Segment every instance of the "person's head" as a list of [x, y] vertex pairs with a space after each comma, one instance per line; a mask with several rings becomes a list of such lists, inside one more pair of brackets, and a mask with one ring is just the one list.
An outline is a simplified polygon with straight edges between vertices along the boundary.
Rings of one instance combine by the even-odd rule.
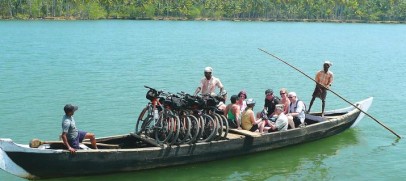
[[279, 114], [284, 111], [284, 104], [278, 104], [275, 106], [275, 110], [277, 114]]
[[288, 97], [291, 102], [295, 102], [297, 98], [297, 96], [295, 92], [289, 92]]
[[280, 94], [281, 98], [287, 97], [287, 94], [288, 92], [286, 88], [281, 88], [280, 90]]
[[271, 100], [273, 97], [273, 90], [271, 89], [267, 89], [265, 92], [266, 99]]
[[211, 67], [206, 67], [204, 70], [204, 76], [205, 76], [207, 80], [211, 79], [213, 70]]
[[239, 100], [239, 97], [236, 95], [232, 95], [230, 99], [231, 103], [234, 104]]
[[251, 98], [246, 100], [247, 107], [253, 108], [254, 107], [256, 102], [255, 101], [255, 100]]
[[239, 92], [238, 95], [239, 99], [241, 100], [245, 100], [247, 97], [247, 93], [243, 90]]
[[323, 69], [326, 71], [328, 71], [328, 70], [332, 65], [332, 63], [330, 61], [326, 60], [323, 65]]
[[64, 111], [66, 115], [73, 115], [76, 110], [78, 110], [78, 106], [75, 106], [71, 104], [66, 104], [64, 107]]

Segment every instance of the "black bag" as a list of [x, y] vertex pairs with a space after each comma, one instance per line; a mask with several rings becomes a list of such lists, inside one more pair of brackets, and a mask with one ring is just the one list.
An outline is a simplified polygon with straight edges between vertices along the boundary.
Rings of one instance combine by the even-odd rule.
[[147, 99], [151, 101], [155, 98], [159, 97], [158, 96], [158, 92], [154, 90], [151, 90], [151, 89], [147, 92], [146, 97]]

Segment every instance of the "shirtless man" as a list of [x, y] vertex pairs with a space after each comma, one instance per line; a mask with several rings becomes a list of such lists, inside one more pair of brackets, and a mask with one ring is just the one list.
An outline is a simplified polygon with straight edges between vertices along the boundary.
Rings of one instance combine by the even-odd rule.
[[320, 98], [322, 102], [322, 111], [321, 116], [324, 117], [325, 104], [325, 100], [327, 93], [327, 88], [328, 90], [333, 82], [333, 74], [329, 69], [332, 65], [333, 64], [329, 61], [325, 61], [323, 65], [323, 70], [318, 71], [315, 78], [315, 79], [317, 83], [314, 92], [313, 92], [311, 101], [309, 105], [309, 108], [307, 112], [310, 112], [311, 108], [316, 97]]

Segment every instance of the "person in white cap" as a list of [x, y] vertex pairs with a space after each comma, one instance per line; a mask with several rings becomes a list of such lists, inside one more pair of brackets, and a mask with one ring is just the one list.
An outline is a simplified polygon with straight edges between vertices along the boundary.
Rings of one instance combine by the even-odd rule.
[[204, 70], [204, 77], [201, 79], [200, 84], [197, 88], [194, 94], [195, 95], [197, 95], [200, 91], [202, 95], [213, 94], [215, 94], [215, 90], [217, 86], [220, 90], [220, 93], [223, 92], [223, 85], [220, 80], [212, 75], [213, 69], [210, 67], [206, 67]]
[[310, 102], [308, 111], [306, 112], [310, 112], [310, 110], [313, 104], [316, 97], [320, 98], [322, 102], [322, 109], [321, 116], [324, 117], [325, 103], [325, 101], [327, 93], [327, 89], [329, 89], [333, 82], [333, 72], [329, 71], [329, 69], [332, 65], [333, 64], [329, 61], [325, 61], [323, 65], [323, 70], [318, 71], [316, 75], [315, 79], [317, 83], [314, 91], [312, 95], [312, 98]]
[[288, 119], [288, 123], [291, 129], [298, 128], [296, 127], [301, 127], [305, 125], [305, 113], [306, 107], [303, 101], [299, 100], [295, 92], [289, 92], [288, 97], [288, 98], [290, 101], [289, 112], [287, 115]]

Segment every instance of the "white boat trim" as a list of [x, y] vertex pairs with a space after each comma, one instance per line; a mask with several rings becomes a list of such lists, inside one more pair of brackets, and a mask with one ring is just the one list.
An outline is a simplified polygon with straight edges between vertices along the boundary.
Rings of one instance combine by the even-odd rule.
[[31, 179], [36, 178], [34, 177], [36, 176], [32, 175], [22, 168], [13, 162], [4, 151], [0, 148], [0, 168], [14, 175], [24, 178]]

